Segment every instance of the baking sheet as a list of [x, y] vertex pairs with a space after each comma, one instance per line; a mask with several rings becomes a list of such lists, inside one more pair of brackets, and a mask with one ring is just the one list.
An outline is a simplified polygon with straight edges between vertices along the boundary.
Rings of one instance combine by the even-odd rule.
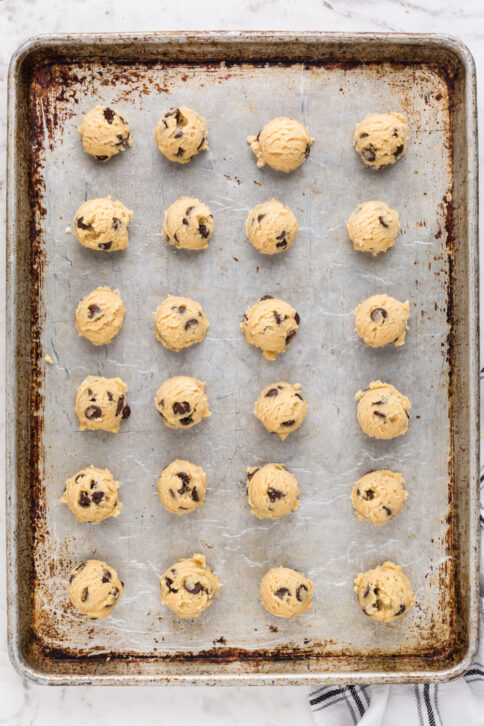
[[[385, 64], [346, 68], [291, 65], [116, 65], [88, 62], [61, 68], [68, 89], [54, 119], [48, 118], [56, 104], [33, 90], [33, 114], [43, 120], [46, 139], [43, 241], [47, 257], [43, 281], [43, 352], [52, 355], [54, 366], [45, 365], [44, 469], [45, 535], [35, 544], [35, 632], [44, 645], [67, 654], [160, 655], [228, 647], [273, 652], [288, 644], [299, 653], [407, 654], [437, 651], [451, 641], [453, 576], [448, 553], [449, 470], [448, 265], [445, 218], [451, 179], [447, 83], [436, 68]], [[418, 605], [404, 618], [385, 628], [361, 616], [352, 587], [354, 574], [388, 558], [402, 564], [413, 583]], [[197, 621], [180, 621], [160, 602], [158, 577], [168, 565], [199, 550], [224, 584], [220, 595]], [[316, 140], [306, 165], [287, 177], [257, 166], [244, 138], [278, 115], [294, 116], [307, 124]], [[302, 317], [298, 336], [289, 351], [272, 364], [245, 341], [238, 327], [245, 308], [265, 293], [290, 301]], [[107, 255], [83, 249], [69, 230], [75, 211], [85, 199], [111, 194], [133, 210], [128, 251]], [[111, 618], [93, 623], [78, 616], [68, 604], [66, 580], [73, 565], [91, 556], [107, 560], [125, 582], [125, 595]], [[89, 373], [125, 379], [132, 414], [118, 435], [79, 432], [73, 409], [76, 387]], [[121, 517], [95, 526], [78, 523], [59, 501], [67, 476], [90, 464], [109, 468], [120, 482]], [[361, 433], [356, 420], [354, 393], [376, 378], [394, 383], [413, 403], [408, 435], [387, 443], [370, 440]], [[351, 147], [354, 124], [369, 112], [391, 110], [406, 114], [410, 130], [409, 152], [393, 167], [378, 173], [364, 167]], [[259, 521], [250, 514], [245, 495], [245, 468], [268, 461], [283, 462], [299, 478], [302, 505], [295, 514], [275, 522]], [[407, 341], [403, 349], [373, 350], [364, 346], [353, 330], [353, 310], [361, 300], [381, 291], [412, 303]], [[151, 132], [162, 111], [174, 105], [192, 106], [208, 120], [210, 149], [187, 166], [170, 165], [158, 152]], [[409, 496], [402, 514], [379, 529], [354, 518], [349, 496], [355, 480], [375, 467], [402, 471]], [[205, 379], [213, 417], [187, 432], [171, 431], [162, 424], [152, 397], [164, 378], [180, 373]], [[165, 350], [154, 338], [153, 312], [167, 293], [187, 295], [201, 302], [211, 324], [205, 342], [177, 354]], [[361, 202], [380, 198], [399, 211], [402, 231], [395, 248], [374, 260], [353, 251], [344, 229], [350, 212]], [[197, 196], [212, 208], [216, 231], [207, 251], [191, 255], [167, 246], [160, 234], [164, 209], [180, 195]], [[301, 229], [292, 249], [273, 259], [259, 255], [245, 239], [244, 222], [249, 209], [272, 196], [292, 206]], [[284, 442], [266, 432], [251, 412], [261, 388], [276, 380], [300, 381], [310, 409], [304, 426]], [[75, 332], [74, 317], [78, 300], [99, 284], [119, 288], [127, 309], [124, 329], [108, 347], [95, 348]], [[130, 123], [134, 147], [103, 165], [84, 155], [76, 129], [83, 114], [97, 103], [116, 106]], [[265, 570], [281, 564], [303, 570], [314, 582], [314, 607], [301, 618], [286, 622], [267, 613], [259, 601], [258, 587]], [[209, 481], [206, 503], [198, 512], [179, 518], [165, 511], [156, 496], [159, 471], [177, 456], [204, 466]]]

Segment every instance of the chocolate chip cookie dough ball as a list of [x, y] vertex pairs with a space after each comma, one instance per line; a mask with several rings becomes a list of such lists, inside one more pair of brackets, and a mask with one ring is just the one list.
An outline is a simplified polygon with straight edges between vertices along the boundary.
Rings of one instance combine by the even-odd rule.
[[285, 618], [291, 618], [302, 614], [308, 610], [312, 604], [313, 583], [301, 573], [295, 570], [284, 567], [279, 567], [268, 571], [264, 576], [260, 585], [260, 592], [263, 604], [268, 611], [274, 615]]
[[119, 378], [107, 378], [95, 376], [87, 376], [80, 385], [77, 391], [75, 406], [75, 411], [78, 417], [80, 425], [80, 430], [103, 430], [115, 433], [119, 432], [121, 420], [129, 417], [130, 409], [126, 402], [127, 385]]
[[388, 470], [377, 470], [367, 474], [356, 483], [353, 489], [351, 497], [355, 513], [359, 520], [363, 519], [377, 526], [383, 524], [399, 514], [408, 495], [403, 486], [403, 479], [402, 474]]
[[113, 611], [123, 594], [123, 586], [116, 571], [104, 562], [97, 560], [89, 560], [80, 564], [72, 571], [69, 579], [68, 592], [71, 603], [81, 613], [92, 619], [106, 618]]
[[213, 216], [207, 206], [195, 198], [183, 197], [173, 203], [165, 212], [162, 232], [165, 239], [169, 244], [178, 248], [196, 251], [206, 248], [213, 234], [214, 228]]
[[362, 302], [355, 310], [355, 325], [357, 333], [364, 342], [375, 349], [389, 344], [393, 344], [397, 347], [404, 345], [409, 315], [409, 301], [401, 302], [385, 294], [379, 294], [371, 297]]
[[162, 603], [167, 605], [178, 617], [185, 619], [198, 617], [211, 603], [214, 597], [219, 593], [220, 585], [219, 580], [206, 563], [205, 557], [200, 554], [194, 554], [192, 558], [186, 559], [181, 559], [161, 576], [160, 581]]
[[96, 346], [110, 343], [122, 328], [126, 311], [118, 290], [113, 291], [108, 287], [98, 287], [80, 301], [76, 311], [76, 328], [79, 334], [85, 337]]
[[391, 112], [382, 114], [376, 113], [368, 115], [365, 119], [356, 126], [354, 137], [354, 148], [367, 165], [377, 169], [387, 165], [393, 164], [404, 155], [407, 149], [408, 135], [408, 130], [405, 118], [399, 114]]
[[284, 117], [280, 117], [270, 120], [257, 135], [247, 137], [247, 141], [256, 157], [258, 167], [262, 167], [266, 164], [276, 170], [288, 173], [294, 170], [304, 163], [310, 152], [310, 147], [314, 140], [310, 135], [308, 129], [295, 119]]
[[396, 238], [400, 229], [398, 212], [392, 209], [383, 202], [372, 200], [359, 205], [350, 216], [347, 226], [348, 234], [353, 244], [355, 250], [369, 253], [374, 256], [394, 246]]
[[171, 428], [178, 429], [189, 428], [199, 423], [202, 419], [210, 416], [208, 397], [205, 392], [205, 383], [195, 378], [186, 376], [175, 376], [164, 381], [156, 393], [155, 400], [156, 407], [165, 424]]
[[371, 437], [379, 439], [391, 439], [406, 433], [408, 426], [410, 401], [404, 396], [392, 385], [377, 380], [370, 383], [368, 388], [363, 391], [359, 390], [355, 397], [359, 402], [357, 406], [357, 415], [359, 423], [364, 433]]
[[247, 468], [247, 490], [248, 500], [252, 513], [259, 518], [277, 519], [287, 515], [299, 508], [299, 490], [297, 481], [294, 475], [288, 471], [284, 465], [271, 463], [259, 467]]
[[403, 615], [412, 608], [416, 600], [410, 581], [399, 566], [387, 560], [381, 565], [364, 573], [359, 573], [355, 579], [355, 585], [354, 589], [358, 596], [359, 604], [363, 612], [368, 616], [377, 621], [387, 623]]
[[74, 234], [82, 245], [91, 249], [111, 252], [125, 249], [128, 245], [128, 226], [133, 212], [118, 201], [113, 202], [109, 194], [108, 197], [88, 200], [77, 210], [73, 223]]
[[84, 116], [77, 131], [81, 136], [82, 144], [85, 152], [95, 157], [100, 161], [106, 162], [113, 156], [125, 150], [125, 145], [132, 147], [132, 140], [129, 125], [118, 111], [109, 107], [97, 106]]
[[288, 435], [300, 427], [304, 421], [307, 413], [307, 404], [301, 393], [301, 385], [297, 383], [278, 382], [270, 385], [262, 391], [255, 405], [254, 414], [269, 432], [278, 434], [283, 441]]
[[250, 211], [246, 221], [246, 234], [252, 245], [262, 254], [271, 255], [280, 253], [292, 246], [294, 242], [299, 229], [297, 220], [291, 209], [275, 199], [260, 204]]
[[206, 334], [209, 324], [208, 320], [199, 303], [186, 297], [168, 296], [158, 308], [155, 314], [155, 333], [158, 340], [169, 350], [177, 351], [202, 341]]
[[207, 139], [207, 129], [205, 120], [194, 111], [187, 107], [182, 106], [178, 108], [173, 108], [164, 113], [159, 120], [154, 130], [154, 136], [160, 152], [169, 160], [183, 164], [190, 162], [199, 152], [208, 148]]
[[90, 522], [96, 524], [109, 517], [118, 517], [122, 505], [118, 498], [118, 490], [119, 484], [108, 469], [101, 469], [91, 465], [77, 473], [66, 481], [66, 488], [60, 501], [66, 504], [79, 522]]
[[202, 506], [205, 500], [206, 488], [206, 475], [204, 470], [188, 461], [176, 459], [162, 471], [158, 481], [158, 492], [161, 502], [168, 511], [180, 515], [193, 511]]
[[260, 348], [265, 358], [269, 360], [275, 360], [277, 355], [287, 350], [296, 335], [300, 321], [300, 317], [294, 308], [284, 301], [276, 299], [269, 295], [265, 295], [245, 313], [241, 328], [248, 343]]

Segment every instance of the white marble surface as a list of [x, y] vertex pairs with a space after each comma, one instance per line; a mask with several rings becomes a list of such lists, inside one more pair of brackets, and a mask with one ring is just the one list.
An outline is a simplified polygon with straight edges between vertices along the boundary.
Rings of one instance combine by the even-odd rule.
[[[279, 29], [339, 31], [429, 32], [453, 34], [465, 42], [475, 56], [479, 79], [484, 72], [484, 4], [483, 0], [384, 0], [283, 0], [188, 0], [178, 3], [167, 0], [32, 0], [0, 0], [0, 169], [0, 236], [4, 245], [5, 187], [6, 81], [9, 58], [17, 46], [30, 36], [40, 33], [63, 32], [217, 29]], [[313, 723], [303, 688], [147, 688], [47, 688], [24, 682], [12, 668], [8, 659], [6, 641], [4, 538], [4, 497], [2, 493], [0, 504], [0, 726], [78, 724], [94, 719], [99, 726], [133, 722], [145, 724], [185, 722], [204, 724], [243, 724], [283, 726], [296, 723], [300, 726]], [[4, 357], [0, 355], [0, 410], [4, 411]], [[5, 298], [5, 266], [3, 254], [0, 261], [0, 297]], [[4, 418], [0, 422], [0, 464], [3, 471]], [[482, 93], [478, 98], [482, 133], [484, 114]], [[5, 330], [4, 305], [0, 305], [0, 332]]]

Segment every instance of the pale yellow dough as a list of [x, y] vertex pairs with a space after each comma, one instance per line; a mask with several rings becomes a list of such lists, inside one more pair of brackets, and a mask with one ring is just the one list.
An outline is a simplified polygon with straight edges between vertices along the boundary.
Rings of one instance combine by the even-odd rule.
[[66, 480], [66, 488], [60, 501], [66, 504], [79, 522], [86, 522], [97, 523], [109, 517], [118, 517], [122, 505], [118, 498], [118, 490], [119, 484], [108, 469], [101, 469], [91, 465]]
[[164, 381], [156, 393], [155, 400], [156, 407], [165, 424], [171, 428], [178, 429], [189, 428], [199, 423], [202, 419], [210, 416], [208, 397], [205, 392], [205, 383], [195, 378], [187, 376], [175, 376]]
[[377, 526], [383, 524], [399, 514], [408, 495], [403, 486], [403, 478], [401, 473], [384, 470], [378, 470], [369, 473], [362, 477], [354, 486], [351, 497], [355, 513], [359, 520], [365, 520]]
[[301, 385], [297, 383], [277, 382], [269, 385], [263, 390], [255, 404], [254, 413], [259, 420], [269, 432], [278, 434], [283, 441], [288, 435], [299, 428], [304, 421], [307, 413], [307, 404], [301, 393]]
[[77, 610], [91, 619], [105, 618], [113, 611], [123, 594], [123, 585], [114, 569], [101, 560], [89, 560], [80, 564], [72, 571], [69, 579], [68, 592], [71, 603]]
[[98, 287], [80, 301], [76, 311], [76, 327], [78, 334], [85, 337], [96, 346], [110, 343], [122, 328], [126, 311], [118, 290], [113, 291], [108, 287]]
[[128, 245], [128, 226], [133, 213], [118, 201], [112, 201], [111, 196], [86, 201], [76, 212], [73, 223], [74, 234], [82, 245], [91, 249], [111, 252], [125, 249]]
[[214, 228], [213, 216], [207, 206], [195, 198], [183, 197], [173, 203], [165, 212], [162, 232], [165, 239], [169, 244], [178, 248], [196, 251], [206, 248], [213, 234]]
[[310, 152], [310, 147], [314, 140], [310, 135], [308, 129], [295, 119], [284, 117], [278, 117], [269, 121], [257, 135], [247, 137], [247, 141], [256, 157], [258, 167], [262, 167], [266, 164], [276, 170], [288, 173], [294, 170], [304, 163]]
[[381, 347], [393, 343], [397, 348], [405, 343], [405, 337], [409, 315], [409, 301], [401, 302], [385, 294], [379, 294], [371, 297], [362, 302], [355, 310], [355, 325], [357, 333], [363, 341], [373, 348]]
[[368, 436], [380, 439], [391, 439], [406, 433], [408, 426], [410, 401], [392, 385], [378, 380], [370, 383], [368, 388], [363, 391], [359, 390], [355, 397], [359, 401], [357, 407], [357, 418], [362, 429]]
[[246, 222], [246, 234], [252, 245], [262, 254], [271, 255], [280, 253], [291, 247], [294, 242], [299, 229], [297, 220], [291, 209], [275, 199], [269, 200], [258, 205], [249, 212]]
[[164, 113], [159, 120], [154, 130], [154, 135], [159, 150], [168, 160], [184, 164], [190, 162], [199, 152], [208, 148], [207, 140], [207, 129], [205, 119], [188, 107], [182, 106], [177, 108], [173, 108]]
[[78, 129], [85, 152], [104, 162], [108, 161], [111, 157], [125, 150], [125, 145], [132, 147], [132, 139], [129, 125], [118, 111], [109, 107], [97, 106], [84, 116]]
[[218, 595], [221, 586], [219, 580], [206, 563], [205, 557], [200, 554], [194, 554], [192, 558], [181, 559], [164, 573], [160, 579], [161, 595], [162, 603], [167, 605], [177, 616], [184, 619], [197, 617], [211, 604], [214, 597]]
[[400, 229], [398, 212], [390, 207], [384, 202], [373, 200], [359, 205], [353, 212], [348, 220], [347, 229], [355, 250], [372, 254], [373, 256], [386, 251], [393, 246]]
[[270, 613], [279, 617], [290, 618], [301, 615], [311, 607], [312, 603], [313, 583], [308, 578], [298, 571], [281, 566], [277, 568], [269, 570], [262, 579], [260, 586], [260, 592], [263, 604]]
[[293, 307], [284, 301], [266, 295], [245, 312], [241, 327], [247, 342], [261, 349], [265, 358], [269, 360], [275, 360], [277, 355], [287, 350], [296, 335], [301, 318]]
[[376, 169], [394, 163], [404, 155], [407, 149], [408, 135], [408, 130], [405, 118], [397, 113], [392, 112], [382, 114], [374, 113], [367, 116], [356, 127], [354, 137], [354, 146], [357, 152], [366, 164]]
[[129, 417], [130, 410], [126, 403], [127, 385], [119, 378], [107, 378], [95, 376], [87, 376], [80, 385], [77, 391], [75, 406], [75, 411], [78, 417], [81, 431], [86, 429], [93, 430], [103, 430], [115, 433], [119, 432], [121, 420]]
[[299, 490], [297, 481], [294, 475], [281, 464], [270, 463], [260, 467], [252, 467], [247, 469], [247, 490], [248, 500], [252, 513], [259, 518], [277, 519], [287, 515], [299, 508]]
[[371, 570], [358, 574], [354, 581], [355, 585], [354, 589], [358, 596], [359, 604], [363, 612], [368, 616], [377, 621], [387, 623], [407, 613], [413, 606], [416, 600], [411, 584], [408, 578], [403, 572], [400, 566], [387, 561]]
[[161, 502], [168, 511], [180, 515], [193, 511], [202, 506], [205, 500], [206, 488], [206, 475], [204, 470], [188, 461], [177, 459], [172, 462], [161, 472], [158, 482], [158, 492]]
[[168, 296], [158, 308], [155, 314], [155, 333], [158, 340], [167, 348], [173, 351], [177, 351], [202, 341], [206, 334], [209, 324], [206, 316], [198, 302], [184, 297]]

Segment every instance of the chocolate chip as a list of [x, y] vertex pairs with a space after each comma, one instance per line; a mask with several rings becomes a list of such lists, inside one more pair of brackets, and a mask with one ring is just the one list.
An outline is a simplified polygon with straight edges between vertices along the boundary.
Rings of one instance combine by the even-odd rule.
[[386, 309], [379, 307], [373, 309], [370, 313], [370, 317], [372, 321], [377, 323], [382, 324], [388, 316]]
[[199, 496], [196, 487], [193, 487], [191, 494], [193, 501], [198, 502], [199, 502]]
[[307, 143], [304, 154], [306, 159], [309, 156], [310, 152], [310, 145], [308, 144]]
[[394, 137], [398, 137], [398, 131], [395, 127], [393, 130], [393, 135]]
[[375, 608], [379, 611], [383, 609], [383, 603], [381, 599], [377, 598], [373, 606]]
[[298, 313], [296, 312], [294, 316], [294, 318], [298, 326], [300, 323], [300, 317]]
[[363, 499], [366, 501], [371, 500], [375, 497], [375, 493], [373, 489], [369, 488], [364, 492], [363, 497]]
[[285, 239], [281, 241], [276, 243], [276, 248], [280, 248], [283, 249], [287, 247], [287, 239], [286, 241]]
[[202, 139], [199, 144], [197, 148], [197, 151], [199, 151], [203, 145], [205, 141], [205, 137], [202, 137]]
[[177, 151], [175, 155], [178, 157], [182, 157], [186, 151], [180, 146]]
[[177, 244], [177, 245], [181, 245], [180, 244], [176, 231], [174, 234], [174, 238]]
[[89, 396], [91, 401], [95, 401], [96, 399], [96, 398], [93, 393], [93, 392], [89, 387], [87, 390], [88, 397]]
[[186, 413], [190, 412], [190, 405], [188, 402], [184, 401], [185, 402], [175, 402], [173, 405], [173, 413], [176, 415], [182, 415]]
[[112, 222], [112, 227], [114, 230], [118, 230], [122, 225], [122, 221], [119, 218], [113, 217]]
[[184, 426], [187, 426], [193, 423], [193, 420], [191, 416], [190, 416], [180, 419], [180, 423]]
[[268, 391], [266, 392], [265, 397], [276, 397], [278, 394], [278, 389], [276, 388], [272, 388]]
[[382, 216], [379, 216], [379, 221], [382, 226], [386, 228], [389, 228], [389, 225], [387, 224]]
[[380, 590], [379, 586], [374, 586], [373, 591], [376, 597], [378, 594], [379, 596]]
[[[178, 311], [180, 314], [184, 314], [186, 311], [186, 307], [185, 305], [182, 305], [178, 306]], [[176, 309], [176, 305], [175, 308], [173, 309]]]
[[267, 215], [263, 213], [261, 214], [259, 214], [257, 218], [257, 222], [259, 223], [263, 220], [262, 219]]
[[410, 416], [407, 410], [405, 410], [405, 414], [406, 414], [408, 421], [410, 418]]
[[109, 401], [112, 402], [114, 399], [113, 394], [109, 391], [107, 391], [107, 396]]
[[100, 491], [94, 491], [92, 495], [92, 499], [96, 505], [99, 505], [100, 503], [104, 498], [104, 492]]
[[101, 308], [96, 304], [92, 304], [88, 306], [88, 318], [91, 319], [96, 315], [97, 315], [101, 312]]
[[117, 416], [121, 414], [125, 401], [124, 395], [121, 395], [118, 400], [115, 415]]
[[191, 212], [194, 208], [194, 206], [190, 206], [186, 209], [185, 213], [188, 217], [189, 216]]
[[363, 597], [366, 598], [369, 596], [370, 592], [370, 586], [368, 583], [364, 593]]
[[365, 132], [364, 132], [360, 134], [359, 139], [368, 137], [369, 134]]
[[190, 319], [185, 323], [184, 328], [187, 332], [192, 325], [198, 325], [198, 320], [197, 320], [193, 318], [191, 319]]
[[89, 420], [99, 419], [102, 418], [102, 411], [100, 407], [96, 406], [90, 406], [85, 409], [85, 417]]
[[267, 494], [271, 502], [274, 503], [275, 501], [285, 497], [285, 494], [281, 491], [270, 486], [267, 490]]
[[383, 419], [386, 419], [386, 415], [383, 413], [378, 411], [374, 411], [373, 413], [375, 417], [376, 416], [379, 417]]
[[372, 144], [362, 149], [361, 154], [362, 157], [367, 161], [374, 161], [376, 158], [376, 151]]
[[85, 474], [81, 473], [77, 475], [74, 480], [75, 482], [76, 484], [80, 478]]
[[84, 224], [83, 217], [82, 215], [81, 217], [77, 218], [76, 222], [77, 226], [78, 227], [86, 230], [92, 228], [92, 225], [88, 225]]
[[185, 216], [182, 220], [182, 223], [186, 226], [188, 226], [188, 220]]
[[[111, 594], [116, 600], [119, 596], [119, 589], [116, 587], [112, 588], [110, 595]], [[109, 607], [109, 605], [104, 606], [107, 607]]]
[[294, 395], [298, 398], [303, 401], [304, 399], [302, 395], [296, 392]]
[[282, 323], [282, 319], [278, 312], [276, 311], [274, 311], [273, 314], [277, 324], [279, 325]]
[[112, 575], [110, 571], [106, 570], [104, 570], [102, 576], [102, 583], [106, 583], [111, 581], [112, 577]]
[[404, 149], [404, 145], [399, 145], [395, 151], [394, 154], [395, 157], [398, 157], [402, 153]]
[[173, 489], [172, 490], [170, 487], [169, 492], [171, 496], [171, 497], [175, 499], [176, 498]]
[[406, 609], [406, 605], [405, 604], [401, 604], [399, 609], [397, 613], [396, 612], [396, 616], [398, 616], [404, 613]]
[[164, 399], [161, 399], [159, 403], [159, 404], [163, 409], [165, 405]]
[[125, 406], [124, 406], [122, 414], [122, 419], [126, 419], [130, 417], [131, 411], [130, 407], [127, 405]]
[[383, 397], [380, 400], [372, 402], [372, 406], [378, 406], [383, 405], [387, 403], [387, 399]]
[[79, 504], [82, 508], [86, 508], [90, 507], [91, 503], [91, 500], [88, 494], [84, 491], [83, 490], [80, 494], [79, 499]]
[[289, 420], [281, 423], [282, 426], [286, 427], [290, 427], [294, 425], [295, 424], [295, 420]]
[[297, 587], [296, 592], [296, 599], [301, 602], [305, 602], [307, 600], [308, 596], [308, 588], [303, 584], [302, 584]]
[[105, 243], [99, 243], [98, 246], [101, 249], [105, 250], [109, 250], [110, 249], [112, 245], [112, 241], [109, 241]]
[[193, 586], [194, 587], [190, 587], [187, 583], [186, 579], [183, 584], [184, 589], [189, 593], [195, 595], [199, 593], [202, 589], [202, 587], [201, 583], [197, 581]]
[[178, 478], [180, 478], [182, 482], [187, 487], [190, 481], [190, 476], [185, 472], [178, 472], [177, 474]]
[[292, 330], [294, 331], [290, 331], [290, 333], [286, 336], [285, 341], [286, 346], [289, 345], [292, 340], [296, 335], [297, 330]]
[[259, 297], [259, 301], [263, 301], [269, 299], [274, 299], [272, 295], [265, 295], [260, 298]]
[[83, 569], [86, 567], [87, 563], [88, 562], [82, 562], [75, 568], [74, 572], [77, 574]]
[[171, 109], [167, 112], [164, 114], [165, 118], [172, 116], [177, 116], [177, 118], [180, 114], [180, 112], [179, 108], [176, 107]]
[[388, 507], [384, 505], [382, 505], [382, 507], [389, 517], [392, 513], [392, 510]]
[[285, 238], [286, 234], [286, 230], [283, 230], [280, 235], [276, 236], [276, 239], [279, 240], [283, 240]]
[[129, 131], [126, 136], [124, 136], [121, 134], [117, 134], [117, 138], [118, 140], [115, 145], [116, 146], [120, 146], [129, 140], [130, 136], [130, 135]]
[[178, 589], [172, 588], [173, 582], [174, 582], [171, 578], [165, 577], [165, 583], [169, 591], [173, 593], [177, 593], [178, 591]]
[[[174, 138], [181, 138], [183, 135], [183, 131], [180, 129], [174, 134]], [[177, 155], [183, 155], [181, 154], [177, 153]], [[178, 152], [181, 150], [179, 148]]]
[[258, 467], [256, 468], [250, 472], [247, 473], [247, 480], [249, 481], [252, 479], [256, 472], [260, 470], [260, 467]]
[[110, 108], [108, 107], [103, 110], [103, 114], [104, 118], [108, 121], [109, 124], [112, 124], [113, 121], [115, 116], [115, 112]]
[[285, 596], [290, 594], [290, 590], [289, 589], [285, 587], [281, 587], [275, 592], [275, 596], [281, 599], [283, 599]]
[[202, 238], [206, 239], [208, 238], [210, 233], [205, 224], [200, 224], [198, 228], [199, 233]]
[[106, 155], [97, 155], [96, 158], [97, 159], [101, 161], [104, 161], [108, 159], [108, 156]]
[[84, 588], [81, 594], [81, 600], [82, 602], [86, 602], [88, 598], [89, 594], [88, 587], [87, 587], [85, 588]]

